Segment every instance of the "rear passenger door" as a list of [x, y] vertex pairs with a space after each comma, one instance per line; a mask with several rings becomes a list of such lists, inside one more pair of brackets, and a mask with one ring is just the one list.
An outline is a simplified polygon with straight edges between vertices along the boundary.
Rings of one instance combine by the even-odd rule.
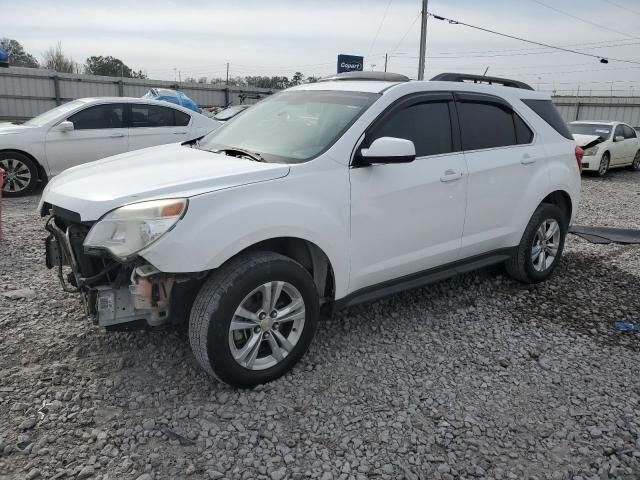
[[458, 260], [466, 200], [466, 165], [460, 147], [455, 110], [451, 93], [413, 95], [399, 100], [383, 113], [366, 132], [360, 148], [366, 148], [376, 139], [382, 137], [404, 138], [413, 141], [416, 151], [416, 159], [409, 163], [370, 165], [350, 168], [351, 202], [351, 266], [350, 289], [355, 290], [452, 262]]
[[165, 105], [143, 104], [130, 104], [128, 119], [129, 130], [129, 151], [158, 145], [185, 141], [189, 139], [189, 125], [191, 121], [191, 115]]
[[515, 245], [520, 241], [522, 220], [519, 206], [526, 201], [527, 188], [530, 182], [548, 181], [548, 175], [543, 169], [545, 153], [543, 147], [536, 145], [533, 130], [512, 108], [504, 99], [490, 95], [470, 93], [455, 93], [456, 105], [460, 121], [461, 139], [468, 170], [467, 204], [465, 225], [461, 245], [461, 257], [466, 258]]
[[637, 135], [634, 129], [627, 125], [624, 125], [625, 147], [627, 154], [625, 163], [632, 163], [639, 148], [637, 139]]

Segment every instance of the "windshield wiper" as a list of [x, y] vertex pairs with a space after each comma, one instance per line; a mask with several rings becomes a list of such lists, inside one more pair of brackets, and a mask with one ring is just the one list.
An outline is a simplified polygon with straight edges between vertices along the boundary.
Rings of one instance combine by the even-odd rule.
[[214, 153], [223, 153], [226, 155], [238, 157], [248, 157], [255, 161], [261, 162], [265, 162], [262, 156], [258, 153], [249, 151], [241, 148], [232, 147], [228, 148], [214, 150], [210, 150]]

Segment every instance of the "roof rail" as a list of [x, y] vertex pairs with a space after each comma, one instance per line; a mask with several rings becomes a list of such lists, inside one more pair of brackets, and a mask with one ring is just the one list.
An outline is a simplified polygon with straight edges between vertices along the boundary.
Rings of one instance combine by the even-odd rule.
[[494, 84], [508, 87], [524, 89], [530, 90], [534, 90], [531, 86], [523, 82], [515, 80], [497, 77], [479, 75], [456, 73], [442, 73], [430, 79], [432, 81], [443, 81], [466, 82], [495, 85]]
[[353, 71], [351, 72], [345, 72], [321, 78], [317, 81], [323, 82], [324, 81], [343, 81], [347, 80], [362, 81], [377, 81], [400, 82], [406, 82], [410, 80], [407, 76], [399, 74], [393, 73], [369, 71]]

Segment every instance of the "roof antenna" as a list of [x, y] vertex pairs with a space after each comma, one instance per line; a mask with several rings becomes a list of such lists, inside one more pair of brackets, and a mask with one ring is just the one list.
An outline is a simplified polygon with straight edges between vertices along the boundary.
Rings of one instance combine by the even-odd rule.
[[487, 75], [486, 74], [490, 67], [488, 65], [487, 67], [482, 75], [483, 77]]

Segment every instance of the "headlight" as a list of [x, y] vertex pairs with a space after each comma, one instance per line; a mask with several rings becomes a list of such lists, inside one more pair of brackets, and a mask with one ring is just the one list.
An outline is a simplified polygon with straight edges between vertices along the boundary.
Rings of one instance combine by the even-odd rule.
[[593, 146], [584, 150], [584, 156], [592, 156], [597, 154], [598, 150], [598, 146]]
[[106, 249], [114, 256], [123, 261], [148, 246], [174, 227], [187, 210], [188, 199], [162, 199], [131, 204], [115, 209], [108, 213], [91, 228], [84, 242], [85, 248], [95, 248]]

